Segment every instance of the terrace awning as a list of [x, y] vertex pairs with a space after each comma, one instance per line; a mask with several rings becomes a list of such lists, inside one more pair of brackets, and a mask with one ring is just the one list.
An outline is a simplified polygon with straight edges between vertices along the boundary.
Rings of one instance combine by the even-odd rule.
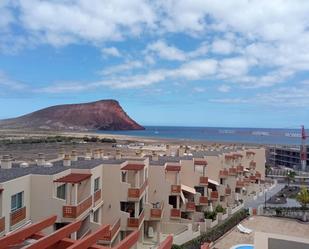
[[219, 186], [220, 184], [216, 181], [208, 178], [208, 183], [210, 183], [214, 185]]
[[91, 177], [93, 175], [89, 173], [71, 173], [63, 177], [59, 178], [55, 180], [54, 181], [54, 182], [69, 183], [79, 183]]
[[181, 184], [181, 190], [184, 191], [188, 192], [192, 194], [196, 194], [196, 190], [195, 189], [190, 187], [186, 185]]
[[121, 168], [121, 170], [131, 170], [138, 171], [144, 169], [145, 165], [146, 164], [138, 164], [134, 163], [130, 163]]

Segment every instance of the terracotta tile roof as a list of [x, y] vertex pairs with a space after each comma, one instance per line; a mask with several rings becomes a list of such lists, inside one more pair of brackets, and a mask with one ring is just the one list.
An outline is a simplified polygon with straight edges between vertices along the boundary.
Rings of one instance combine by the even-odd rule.
[[59, 178], [53, 181], [55, 182], [70, 183], [79, 183], [91, 177], [92, 174], [88, 173], [72, 173], [60, 178]]
[[123, 170], [133, 170], [137, 171], [135, 170], [140, 170], [144, 169], [145, 165], [146, 164], [140, 164], [130, 163], [121, 168]]

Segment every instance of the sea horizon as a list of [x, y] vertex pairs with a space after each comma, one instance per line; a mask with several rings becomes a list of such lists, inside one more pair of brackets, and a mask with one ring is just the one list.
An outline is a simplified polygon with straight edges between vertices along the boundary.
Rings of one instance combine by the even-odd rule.
[[110, 131], [99, 131], [96, 133], [102, 133], [118, 135], [124, 135], [136, 137], [154, 138], [161, 139], [191, 140], [196, 141], [238, 143], [256, 144], [285, 145], [300, 145], [301, 139], [300, 129], [272, 128], [254, 128], [232, 127], [208, 127], [186, 126], [164, 126], [160, 125], [156, 126], [150, 125], [152, 126], [144, 126], [145, 130]]

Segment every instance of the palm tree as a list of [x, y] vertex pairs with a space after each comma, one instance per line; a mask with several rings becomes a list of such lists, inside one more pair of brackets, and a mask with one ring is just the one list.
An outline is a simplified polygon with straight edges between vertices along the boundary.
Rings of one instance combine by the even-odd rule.
[[290, 182], [295, 180], [296, 173], [294, 172], [296, 171], [288, 171], [286, 177], [286, 178], [288, 182], [288, 187], [290, 184]]
[[306, 221], [306, 217], [305, 212], [306, 208], [309, 203], [309, 192], [308, 190], [304, 185], [301, 189], [301, 190], [298, 194], [296, 198], [298, 202], [300, 202], [302, 206], [303, 210], [303, 221]]

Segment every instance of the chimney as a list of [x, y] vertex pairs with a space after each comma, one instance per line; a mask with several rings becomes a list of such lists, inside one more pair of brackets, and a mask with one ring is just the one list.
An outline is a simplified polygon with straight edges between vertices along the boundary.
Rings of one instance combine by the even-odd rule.
[[60, 159], [63, 159], [65, 155], [65, 153], [64, 148], [61, 148], [58, 156], [59, 156]]
[[91, 159], [92, 155], [91, 150], [90, 148], [87, 148], [86, 153], [85, 157], [86, 155], [86, 157]]
[[100, 149], [100, 157], [103, 158], [104, 158], [104, 150], [102, 149]]
[[46, 162], [45, 159], [45, 155], [43, 153], [39, 153], [38, 155], [37, 166], [44, 166]]
[[93, 153], [94, 160], [95, 159], [100, 159], [100, 149], [95, 149]]
[[10, 156], [9, 155], [5, 155], [2, 157], [1, 164], [1, 168], [4, 169], [11, 169], [12, 167], [12, 161]]
[[71, 155], [71, 160], [73, 161], [77, 161], [78, 159], [77, 151], [76, 150], [72, 150]]
[[64, 157], [63, 162], [63, 166], [68, 167], [72, 166], [71, 165], [71, 162], [70, 155], [66, 154]]
[[159, 158], [158, 154], [154, 151], [152, 151], [152, 160], [154, 161], [158, 161], [159, 159]]
[[121, 159], [121, 155], [120, 150], [116, 150], [115, 160], [116, 159], [118, 159], [116, 160]]
[[180, 157], [184, 156], [185, 150], [183, 146], [181, 145], [178, 149], [178, 156]]

